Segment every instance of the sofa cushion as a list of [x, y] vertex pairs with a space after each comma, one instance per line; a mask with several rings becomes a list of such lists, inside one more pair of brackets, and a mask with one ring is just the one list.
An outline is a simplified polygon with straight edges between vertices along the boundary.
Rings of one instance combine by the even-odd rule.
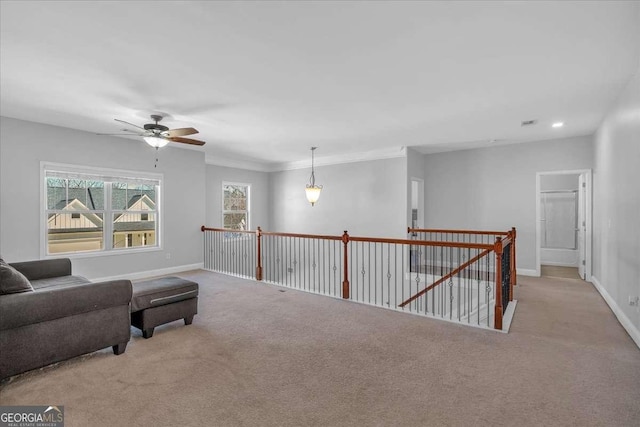
[[130, 280], [115, 280], [105, 282], [62, 285], [41, 289], [37, 289], [33, 292], [29, 292], [0, 296], [0, 331], [81, 314], [122, 305], [128, 306], [131, 300], [132, 289]]
[[20, 272], [31, 281], [36, 280], [54, 277], [72, 275], [72, 268], [70, 258], [57, 258], [55, 259], [50, 259], [11, 263], [14, 268]]
[[90, 283], [89, 280], [81, 276], [71, 275], [55, 277], [37, 280], [32, 280], [31, 284], [36, 291], [44, 289], [84, 284]]
[[0, 295], [27, 292], [33, 291], [33, 288], [28, 279], [21, 273], [0, 258]]

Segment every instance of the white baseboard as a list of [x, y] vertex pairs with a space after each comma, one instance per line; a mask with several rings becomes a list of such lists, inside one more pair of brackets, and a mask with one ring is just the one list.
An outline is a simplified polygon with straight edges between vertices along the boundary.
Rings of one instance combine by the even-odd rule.
[[640, 331], [631, 321], [620, 308], [613, 298], [610, 295], [595, 276], [591, 276], [591, 282], [598, 291], [609, 306], [623, 327], [628, 333], [639, 348], [640, 348]]
[[517, 275], [539, 277], [536, 270], [534, 269], [525, 269], [517, 268]]
[[161, 269], [138, 272], [114, 276], [98, 278], [90, 278], [91, 281], [96, 282], [101, 282], [113, 280], [127, 279], [132, 280], [138, 280], [156, 276], [160, 276], [193, 270], [202, 269], [204, 268], [204, 263], [193, 264], [177, 266]]

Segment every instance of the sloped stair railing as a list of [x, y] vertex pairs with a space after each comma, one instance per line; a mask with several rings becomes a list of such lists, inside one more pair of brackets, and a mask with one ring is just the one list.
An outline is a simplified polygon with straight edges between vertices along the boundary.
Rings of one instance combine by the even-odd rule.
[[491, 232], [464, 230], [442, 230], [408, 229], [409, 239], [370, 238], [350, 236], [346, 231], [340, 236], [266, 232], [259, 227], [254, 231], [202, 227], [204, 235], [204, 267], [208, 270], [270, 283], [290, 288], [406, 312], [488, 328], [502, 329], [503, 314], [513, 297], [513, 287], [516, 283], [515, 264], [515, 228], [506, 232]]

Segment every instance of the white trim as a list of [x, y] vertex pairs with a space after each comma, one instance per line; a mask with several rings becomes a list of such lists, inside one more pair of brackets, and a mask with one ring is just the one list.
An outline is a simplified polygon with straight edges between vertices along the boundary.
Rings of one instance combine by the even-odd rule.
[[424, 179], [412, 176], [411, 175], [409, 182], [409, 191], [410, 195], [409, 199], [411, 204], [409, 211], [409, 215], [410, 219], [409, 223], [411, 224], [412, 219], [413, 201], [413, 182], [417, 182], [418, 186], [418, 210], [417, 227], [414, 228], [424, 228], [425, 203], [424, 190]]
[[627, 332], [634, 342], [640, 349], [640, 331], [625, 314], [595, 276], [591, 276], [591, 282], [596, 289], [601, 295], [617, 318], [619, 322]]
[[[265, 163], [241, 160], [227, 159], [217, 156], [205, 156], [205, 163], [209, 165], [215, 165], [219, 166], [264, 172], [273, 172], [311, 168], [311, 163], [310, 159], [296, 161], [276, 163]], [[339, 154], [321, 157], [315, 157], [315, 166], [323, 166], [386, 159], [399, 158], [403, 158], [407, 156], [407, 152], [406, 147], [394, 147], [355, 153]]]
[[62, 253], [56, 253], [42, 256], [41, 259], [56, 259], [62, 257], [73, 259], [90, 258], [109, 256], [116, 256], [130, 254], [137, 254], [147, 252], [154, 252], [163, 251], [163, 248], [156, 246], [139, 246], [141, 247], [112, 249], [108, 251], [102, 250], [89, 251], [70, 253], [72, 252]]
[[513, 320], [518, 301], [514, 299], [508, 303], [507, 308], [504, 312], [503, 317], [503, 321], [502, 328], [501, 332], [508, 333]]
[[[246, 211], [247, 217], [247, 222], [245, 225], [245, 230], [251, 230], [252, 219], [251, 216], [251, 189], [252, 183], [245, 183], [226, 181], [222, 181], [221, 186], [221, 195], [222, 199], [221, 202], [221, 210], [220, 214], [221, 224], [222, 228], [224, 228], [224, 217], [225, 213], [241, 213]], [[225, 194], [224, 189], [225, 185], [242, 186], [247, 188], [247, 209], [244, 211], [225, 211], [224, 206], [225, 198]]]
[[540, 273], [534, 269], [527, 269], [517, 268], [517, 275], [535, 277], [540, 277]]
[[240, 160], [228, 159], [217, 156], [213, 156], [205, 155], [205, 163], [208, 165], [212, 165], [246, 170], [250, 170], [262, 172], [269, 172], [273, 171], [273, 167], [270, 166], [270, 164], [244, 160]]
[[592, 173], [592, 169], [579, 169], [575, 170], [565, 170], [536, 172], [536, 189], [535, 195], [536, 199], [535, 203], [536, 207], [535, 217], [536, 237], [536, 272], [535, 277], [541, 277], [541, 236], [540, 213], [541, 205], [540, 201], [541, 187], [541, 176], [546, 175], [565, 175], [569, 174], [576, 175], [585, 175], [586, 191], [586, 204], [585, 221], [586, 225], [585, 272], [585, 278], [588, 282], [592, 272], [592, 203], [593, 182]]
[[144, 178], [163, 181], [164, 174], [160, 173], [140, 171], [135, 171], [119, 169], [77, 165], [44, 161], [40, 162], [41, 169], [70, 169], [74, 172], [83, 174], [94, 175], [102, 175], [109, 176], [118, 175], [124, 178]]
[[[73, 258], [95, 257], [163, 250], [164, 223], [163, 214], [164, 173], [160, 173], [107, 168], [40, 161], [40, 245], [40, 259], [56, 258], [62, 256]], [[126, 178], [138, 178], [156, 181], [156, 200], [155, 204], [156, 242], [155, 246], [148, 246], [124, 249], [116, 249], [112, 248], [113, 219], [107, 216], [115, 211], [111, 207], [111, 185], [105, 185], [105, 205], [103, 210], [103, 245], [101, 249], [93, 251], [69, 252], [48, 254], [47, 240], [48, 224], [47, 226], [48, 216], [47, 194], [45, 189], [46, 183], [46, 170], [57, 170], [61, 172], [68, 171], [72, 173], [85, 174], [96, 176], [104, 176], [106, 182], [113, 182], [109, 179], [119, 177]], [[107, 227], [107, 222], [112, 225]]]
[[160, 269], [144, 271], [133, 273], [119, 275], [99, 278], [88, 278], [93, 282], [102, 282], [114, 280], [128, 279], [129, 280], [138, 280], [167, 275], [181, 272], [204, 269], [204, 263], [194, 263], [196, 264], [191, 264], [171, 267]]
[[[407, 153], [406, 147], [395, 147], [363, 152], [333, 155], [315, 158], [315, 167], [322, 166], [369, 161], [384, 159], [399, 158], [406, 157]], [[311, 168], [311, 160], [300, 160], [302, 161], [285, 162], [275, 165], [276, 168], [271, 171], [280, 171], [302, 169]]]

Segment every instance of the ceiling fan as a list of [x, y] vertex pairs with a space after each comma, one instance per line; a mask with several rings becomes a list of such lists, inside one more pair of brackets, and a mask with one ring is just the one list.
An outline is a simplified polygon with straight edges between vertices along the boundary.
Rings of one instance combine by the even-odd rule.
[[155, 121], [155, 123], [144, 124], [143, 127], [118, 119], [113, 120], [137, 128], [133, 130], [125, 128], [121, 130], [130, 133], [122, 134], [99, 134], [102, 135], [136, 135], [140, 136], [151, 146], [155, 148], [160, 148], [166, 146], [170, 141], [198, 146], [202, 146], [206, 143], [204, 141], [188, 138], [182, 136], [197, 134], [199, 132], [194, 128], [186, 128], [170, 129], [163, 125], [159, 124], [163, 117], [159, 115], [150, 115], [151, 119]]

